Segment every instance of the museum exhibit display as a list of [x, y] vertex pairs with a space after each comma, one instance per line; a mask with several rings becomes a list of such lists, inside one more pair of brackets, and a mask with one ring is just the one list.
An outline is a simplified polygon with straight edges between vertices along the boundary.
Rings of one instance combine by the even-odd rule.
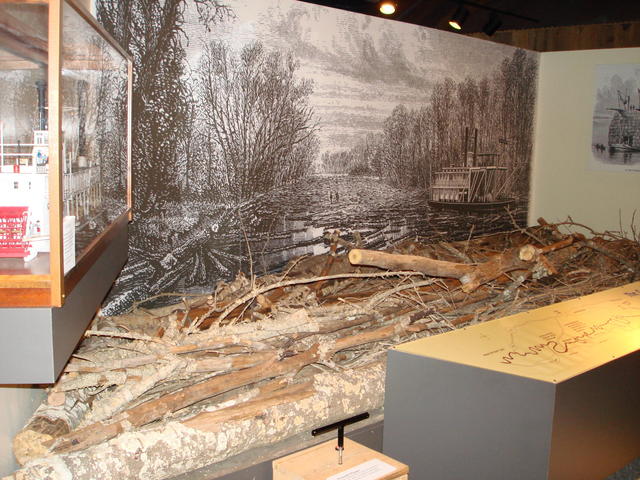
[[[62, 410], [44, 401], [14, 440], [14, 450], [26, 479], [36, 478], [53, 465], [80, 479], [88, 468], [102, 478], [149, 476], [152, 468], [154, 478], [172, 478], [200, 471], [230, 479], [243, 478], [244, 470], [265, 462], [269, 472], [274, 459], [315, 443], [310, 431], [367, 410], [373, 422], [391, 422], [384, 388], [387, 348], [419, 337], [438, 338], [445, 332], [508, 315], [513, 309], [526, 310], [627, 283], [635, 273], [628, 266], [639, 260], [640, 245], [628, 239], [609, 240], [560, 234], [555, 225], [545, 224], [521, 232], [501, 233], [465, 241], [430, 244], [407, 242], [387, 252], [358, 250], [360, 259], [394, 261], [398, 267], [367, 268], [351, 264], [346, 249], [336, 248], [337, 253], [296, 259], [285, 275], [258, 276], [253, 287], [242, 275], [232, 284], [220, 283], [214, 293], [182, 298], [178, 303], [149, 310], [144, 304], [122, 316], [100, 317], [49, 395], [65, 402]], [[402, 456], [383, 452], [405, 464], [417, 475], [413, 463]], [[441, 277], [424, 276], [425, 267], [439, 267]], [[403, 409], [427, 405], [422, 401], [404, 400]], [[140, 445], [140, 457], [131, 456], [130, 445]], [[478, 264], [464, 263], [458, 256], [463, 252]], [[404, 377], [409, 382], [418, 382], [418, 372]], [[167, 443], [189, 447], [166, 448]], [[532, 235], [541, 243], [532, 247]]]
[[[79, 68], [60, 68], [61, 88], [52, 92], [49, 78], [34, 78], [1, 106], [35, 113], [19, 139], [3, 120], [7, 154], [27, 144], [36, 165], [51, 148], [41, 136], [37, 113], [41, 104], [47, 114], [46, 141], [52, 143], [51, 105], [58, 102], [60, 122], [58, 168], [70, 176], [59, 192], [60, 230], [75, 233], [60, 243], [76, 254], [66, 274], [61, 252], [61, 307], [66, 310], [85, 300], [81, 341], [57, 329], [53, 341], [78, 345], [65, 365], [64, 355], [54, 360], [60, 369], [0, 448], [14, 451], [13, 479], [266, 480], [272, 477], [273, 461], [331, 440], [335, 444], [335, 432], [314, 436], [310, 432], [367, 411], [371, 417], [346, 428], [345, 437], [407, 465], [411, 478], [422, 479], [411, 463], [382, 450], [388, 348], [635, 282], [640, 270], [637, 220], [629, 222], [628, 205], [637, 205], [635, 188], [619, 182], [619, 174], [597, 177], [597, 187], [584, 194], [597, 200], [602, 217], [614, 210], [619, 229], [567, 218], [563, 201], [577, 200], [596, 211], [581, 195], [586, 166], [578, 161], [591, 154], [591, 123], [609, 115], [614, 77], [583, 87], [593, 67], [581, 57], [584, 66], [576, 80], [543, 54], [390, 20], [365, 16], [293, 0], [97, 0], [90, 3], [97, 22], [131, 56], [126, 100], [119, 93], [124, 64], [93, 55], [108, 55], [82, 25], [92, 27], [82, 10], [70, 29], [81, 41], [66, 58], [63, 27], [61, 62], [72, 66], [88, 55], [97, 75]], [[575, 125], [586, 126], [588, 138], [567, 134], [547, 151], [541, 164], [540, 124], [561, 134]], [[133, 220], [99, 255], [101, 239], [109, 236], [111, 217], [125, 220], [132, 215], [121, 202], [133, 199]], [[572, 96], [551, 94], [569, 77], [579, 105], [543, 116], [548, 103], [562, 106]], [[605, 151], [603, 159], [634, 170], [637, 153]], [[26, 369], [39, 352], [12, 355], [6, 374]], [[9, 260], [25, 265], [54, 253], [20, 245], [25, 256]], [[615, 73], [631, 86], [635, 80], [632, 68]], [[119, 134], [122, 120], [130, 117], [131, 135]], [[615, 51], [597, 63], [622, 63]], [[131, 168], [122, 149], [131, 144]], [[33, 315], [7, 325], [27, 325]], [[616, 176], [616, 195], [606, 182]], [[539, 208], [541, 198], [558, 208]], [[21, 241], [37, 241], [27, 230]], [[590, 104], [596, 94], [601, 109]]]
[[129, 122], [131, 62], [127, 54], [82, 7], [72, 1], [4, 2], [0, 5], [0, 84], [4, 95], [0, 110], [0, 182], [3, 188], [0, 203], [0, 311], [2, 334], [0, 338], [0, 383], [47, 383], [55, 380], [124, 263], [127, 255], [127, 226], [131, 215]]
[[636, 408], [640, 385], [637, 380], [640, 369], [640, 282], [627, 285], [468, 327], [441, 335], [406, 343], [389, 350], [385, 401], [384, 452], [412, 466], [413, 472], [423, 478], [456, 479], [465, 477], [576, 480], [603, 479], [636, 458], [640, 447], [640, 414]]

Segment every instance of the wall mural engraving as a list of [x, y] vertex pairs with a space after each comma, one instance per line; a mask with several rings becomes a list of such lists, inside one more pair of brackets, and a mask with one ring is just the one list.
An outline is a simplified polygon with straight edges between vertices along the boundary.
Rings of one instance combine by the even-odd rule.
[[405, 238], [454, 239], [509, 229], [526, 223], [538, 54], [453, 34], [289, 0], [242, 1], [166, 0], [99, 0], [98, 19], [134, 55], [133, 144], [135, 219], [131, 226], [130, 258], [102, 310], [108, 314], [121, 312], [137, 301], [165, 293], [210, 290], [216, 280], [233, 278], [239, 270], [256, 274], [277, 271], [293, 256], [328, 252], [325, 236], [337, 230], [348, 241], [360, 240], [365, 248], [381, 248]]

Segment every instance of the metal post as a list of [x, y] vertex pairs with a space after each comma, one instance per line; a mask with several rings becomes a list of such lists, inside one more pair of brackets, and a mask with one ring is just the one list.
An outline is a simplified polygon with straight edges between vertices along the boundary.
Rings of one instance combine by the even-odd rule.
[[46, 130], [47, 128], [46, 100], [46, 89], [47, 85], [45, 81], [37, 80], [36, 85], [38, 93], [38, 101], [39, 123], [39, 130]]

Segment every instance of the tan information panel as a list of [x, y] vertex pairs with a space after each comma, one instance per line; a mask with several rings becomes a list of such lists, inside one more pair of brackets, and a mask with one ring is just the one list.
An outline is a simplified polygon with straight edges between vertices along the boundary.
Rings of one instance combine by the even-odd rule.
[[495, 320], [439, 335], [405, 343], [395, 348], [399, 351], [507, 373], [554, 383], [558, 383], [640, 349], [640, 281], [624, 286]]
[[338, 453], [335, 449], [338, 440], [332, 440], [273, 461], [273, 480], [408, 480], [408, 466], [378, 452], [345, 438], [342, 466], [338, 464]]

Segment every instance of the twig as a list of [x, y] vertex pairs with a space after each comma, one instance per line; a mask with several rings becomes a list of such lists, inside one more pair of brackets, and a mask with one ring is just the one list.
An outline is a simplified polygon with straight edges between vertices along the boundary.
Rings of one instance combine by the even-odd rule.
[[293, 268], [303, 259], [308, 257], [308, 255], [303, 255], [301, 256], [296, 258], [283, 274], [280, 278], [279, 282], [283, 281], [288, 275]]
[[537, 236], [527, 228], [523, 228], [518, 225], [510, 209], [507, 209], [507, 212], [510, 218], [511, 222], [516, 230], [523, 234], [528, 236], [533, 239], [541, 245], [544, 245], [544, 241], [543, 241]]
[[473, 233], [475, 229], [475, 224], [472, 224], [467, 239], [464, 252], [462, 252], [466, 254], [466, 251], [470, 243], [470, 241], [473, 235]]
[[365, 305], [365, 309], [372, 308], [376, 305], [380, 303], [387, 298], [395, 294], [404, 290], [411, 289], [419, 287], [431, 285], [436, 282], [436, 279], [431, 278], [421, 282], [412, 282], [407, 285], [402, 285], [394, 288], [390, 290], [376, 295], [369, 300]]
[[[452, 254], [456, 257], [462, 260], [463, 262], [471, 264], [475, 262], [466, 254], [466, 247], [464, 252], [461, 252], [452, 245], [447, 242], [441, 242], [437, 245], [439, 245]], [[470, 236], [473, 231], [473, 226], [470, 233]]]
[[621, 235], [608, 231], [602, 232], [598, 232], [591, 228], [586, 225], [573, 221], [572, 217], [568, 215], [568, 220], [554, 224], [556, 228], [562, 226], [569, 226], [578, 227], [583, 229], [587, 231], [594, 237], [605, 237], [607, 236], [615, 240], [619, 240], [625, 237], [621, 237]]
[[597, 245], [591, 240], [585, 240], [580, 242], [585, 246], [591, 249], [609, 257], [617, 261], [623, 265], [626, 266], [629, 271], [637, 275], [639, 270], [639, 266], [632, 263], [623, 257], [612, 252], [611, 251]]
[[[189, 327], [187, 330], [187, 334], [190, 334], [197, 330], [198, 328], [206, 318], [208, 316], [204, 315], [195, 320]], [[217, 287], [214, 291], [213, 306], [214, 310], [217, 303], [218, 291]]]
[[[279, 282], [255, 289], [242, 297], [238, 299], [228, 306], [217, 319], [219, 323], [226, 318], [234, 309], [248, 301], [253, 299], [259, 295], [278, 288], [296, 285], [305, 284], [328, 280], [352, 278], [381, 278], [393, 276], [417, 276], [415, 275], [423, 276], [421, 272], [399, 271], [388, 271], [390, 272], [372, 273], [348, 273], [298, 279]], [[213, 313], [213, 309], [204, 316], [205, 317]]]
[[169, 345], [168, 343], [158, 338], [155, 338], [140, 334], [115, 332], [94, 330], [88, 330], [85, 332], [85, 336], [97, 336], [119, 338], [144, 341], [158, 343], [164, 345]]

